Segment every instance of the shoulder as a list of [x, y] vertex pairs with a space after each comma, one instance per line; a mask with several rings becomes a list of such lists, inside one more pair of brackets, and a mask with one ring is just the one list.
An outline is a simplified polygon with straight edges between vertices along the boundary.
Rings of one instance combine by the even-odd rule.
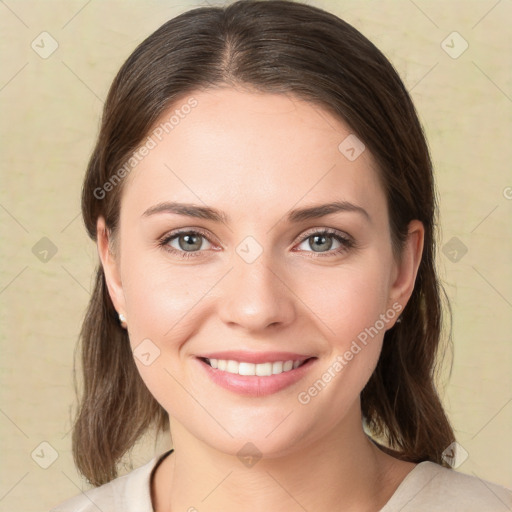
[[419, 464], [409, 473], [396, 490], [392, 497], [380, 512], [394, 512], [399, 510], [403, 512], [432, 512], [449, 510], [453, 512], [461, 511], [468, 512], [492, 512], [507, 511], [512, 509], [512, 490], [491, 482], [447, 468], [435, 463], [426, 461]]
[[127, 474], [117, 478], [101, 486], [85, 491], [78, 495], [63, 502], [49, 511], [52, 512], [97, 512], [101, 510], [112, 512], [116, 511], [131, 512], [132, 510], [138, 512], [152, 512], [152, 508], [150, 492], [150, 474], [159, 457], [154, 457], [151, 461]]

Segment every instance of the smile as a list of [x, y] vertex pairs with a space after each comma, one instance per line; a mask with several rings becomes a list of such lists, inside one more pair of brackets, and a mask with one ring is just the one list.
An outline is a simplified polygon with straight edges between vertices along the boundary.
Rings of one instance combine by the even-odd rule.
[[211, 367], [226, 372], [246, 376], [266, 376], [277, 375], [297, 368], [307, 360], [292, 360], [269, 362], [259, 363], [257, 364], [249, 362], [240, 362], [233, 360], [217, 359], [214, 358], [205, 360]]
[[260, 397], [278, 392], [293, 385], [303, 378], [310, 370], [318, 358], [314, 356], [310, 357], [304, 355], [281, 352], [282, 353], [253, 353], [236, 351], [196, 356], [195, 360], [199, 363], [201, 369], [214, 384], [237, 394]]

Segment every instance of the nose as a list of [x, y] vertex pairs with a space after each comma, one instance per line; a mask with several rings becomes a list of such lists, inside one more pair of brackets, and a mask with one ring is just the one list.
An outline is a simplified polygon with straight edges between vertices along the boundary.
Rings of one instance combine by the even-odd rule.
[[231, 327], [236, 327], [251, 332], [263, 331], [267, 328], [282, 328], [292, 323], [296, 316], [296, 306], [293, 291], [283, 271], [265, 255], [265, 250], [256, 261], [249, 263], [235, 255], [234, 262], [234, 267], [225, 279], [223, 296], [219, 303], [221, 321]]

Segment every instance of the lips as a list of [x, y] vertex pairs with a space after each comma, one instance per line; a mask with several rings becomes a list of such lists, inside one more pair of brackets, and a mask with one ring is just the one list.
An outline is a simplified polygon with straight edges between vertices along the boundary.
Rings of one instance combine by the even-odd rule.
[[295, 383], [304, 376], [317, 358], [313, 356], [287, 352], [266, 352], [262, 353], [233, 351], [203, 354], [196, 358], [200, 365], [214, 383], [235, 393], [253, 396], [262, 396], [277, 392]]

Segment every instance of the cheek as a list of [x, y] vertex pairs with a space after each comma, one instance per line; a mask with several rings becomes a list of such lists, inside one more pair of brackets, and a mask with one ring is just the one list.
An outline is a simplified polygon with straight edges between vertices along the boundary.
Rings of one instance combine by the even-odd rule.
[[[125, 259], [127, 271], [123, 283], [127, 311], [129, 338], [137, 368], [146, 386], [157, 401], [172, 415], [181, 417], [184, 411], [195, 411], [187, 392], [191, 387], [184, 373], [187, 344], [205, 318], [205, 306], [208, 302], [208, 293], [219, 277], [206, 271], [203, 265], [178, 265], [168, 262], [161, 256], [138, 254], [134, 251], [132, 255]], [[196, 421], [200, 424], [205, 420], [200, 411], [196, 413], [198, 417]]]
[[309, 316], [317, 319], [317, 323], [325, 337], [330, 340], [332, 348], [338, 350], [344, 350], [347, 344], [368, 328], [372, 327], [386, 308], [389, 294], [388, 277], [385, 263], [373, 259], [335, 268], [324, 269], [311, 271], [311, 279], [304, 278], [307, 272], [300, 273], [302, 277], [296, 283], [294, 290], [301, 299], [314, 314]]
[[125, 296], [127, 312], [129, 320], [130, 334], [135, 340], [148, 337], [156, 340], [179, 338], [188, 322], [194, 309], [200, 300], [205, 297], [214, 284], [216, 277], [199, 265], [178, 265], [166, 262], [164, 258], [144, 258], [142, 254], [141, 257], [126, 258], [126, 267], [130, 269], [123, 280], [123, 288]]
[[[388, 268], [386, 258], [374, 257], [335, 269], [315, 271], [315, 280], [301, 280], [296, 292], [315, 314], [309, 317], [315, 321], [327, 343], [325, 360], [315, 376], [325, 384], [325, 391], [321, 383], [309, 392], [305, 387], [304, 402], [315, 401], [314, 408], [332, 404], [333, 410], [342, 411], [357, 397], [370, 377], [378, 361], [385, 331], [391, 327], [395, 314], [394, 310], [387, 312], [388, 296]], [[307, 384], [315, 386], [314, 380]], [[337, 421], [334, 415], [330, 420]]]

